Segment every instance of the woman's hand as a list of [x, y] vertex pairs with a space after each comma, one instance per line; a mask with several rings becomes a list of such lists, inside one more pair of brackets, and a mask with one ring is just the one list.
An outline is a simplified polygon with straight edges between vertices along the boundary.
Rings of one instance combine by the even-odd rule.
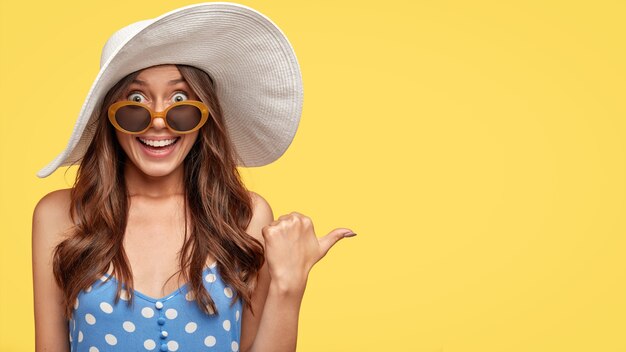
[[289, 214], [280, 216], [279, 218], [263, 228], [262, 232], [265, 242], [266, 259], [268, 263], [272, 283], [285, 292], [296, 292], [303, 293], [309, 273], [314, 264], [324, 257], [329, 250], [336, 242], [345, 237], [351, 237], [357, 235], [348, 228], [337, 228], [321, 238], [317, 238], [310, 218], [297, 212], [292, 212]]

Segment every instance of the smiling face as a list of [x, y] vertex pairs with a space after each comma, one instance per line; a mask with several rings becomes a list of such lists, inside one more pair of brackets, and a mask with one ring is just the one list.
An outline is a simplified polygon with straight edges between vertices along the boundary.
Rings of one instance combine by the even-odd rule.
[[[150, 176], [163, 176], [168, 175], [182, 166], [184, 160], [198, 136], [198, 130], [188, 134], [179, 134], [172, 131], [167, 128], [163, 119], [158, 117], [153, 120], [153, 125], [142, 134], [134, 135], [115, 130], [117, 138], [122, 148], [133, 165], [143, 173]], [[161, 112], [173, 103], [185, 100], [199, 100], [188, 84], [186, 83], [177, 67], [173, 65], [160, 65], [144, 69], [128, 87], [117, 101], [129, 100], [147, 105], [155, 112]]]

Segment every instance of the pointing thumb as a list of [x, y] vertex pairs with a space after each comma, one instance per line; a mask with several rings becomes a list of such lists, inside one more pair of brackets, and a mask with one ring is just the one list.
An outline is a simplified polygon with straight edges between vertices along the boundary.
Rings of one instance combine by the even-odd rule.
[[324, 256], [328, 252], [331, 247], [341, 239], [345, 237], [349, 237], [356, 236], [356, 233], [355, 233], [349, 229], [343, 228], [337, 228], [332, 231], [318, 240]]

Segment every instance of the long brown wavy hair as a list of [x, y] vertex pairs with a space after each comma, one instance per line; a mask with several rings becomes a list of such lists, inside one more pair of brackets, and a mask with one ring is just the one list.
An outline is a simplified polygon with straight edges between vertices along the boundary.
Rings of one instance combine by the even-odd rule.
[[[222, 113], [212, 78], [204, 71], [188, 65], [176, 65], [181, 74], [196, 94], [209, 108], [210, 118], [200, 130], [196, 142], [184, 160], [185, 214], [185, 230], [184, 243], [180, 252], [180, 270], [168, 279], [179, 273], [184, 278], [198, 305], [207, 314], [219, 314], [212, 298], [203, 285], [202, 273], [210, 253], [216, 259], [221, 278], [235, 290], [231, 305], [240, 297], [251, 308], [251, 296], [257, 282], [258, 272], [264, 262], [264, 251], [261, 243], [245, 231], [252, 217], [253, 202], [236, 167], [236, 153], [227, 134]], [[95, 135], [78, 167], [76, 179], [71, 191], [70, 215], [74, 225], [69, 236], [55, 248], [53, 262], [54, 276], [64, 295], [65, 317], [71, 319], [73, 305], [80, 291], [87, 288], [106, 273], [111, 263], [113, 267], [112, 275], [118, 280], [115, 303], [119, 302], [122, 286], [126, 285], [129, 297], [128, 304], [133, 302], [133, 276], [123, 245], [123, 240], [127, 222], [130, 200], [123, 172], [127, 158], [115, 135], [115, 131], [107, 117], [107, 107], [118, 99], [141, 70], [127, 75], [108, 91], [100, 106], [93, 113], [98, 115], [94, 123]], [[190, 233], [187, 232], [187, 211], [190, 211]]]

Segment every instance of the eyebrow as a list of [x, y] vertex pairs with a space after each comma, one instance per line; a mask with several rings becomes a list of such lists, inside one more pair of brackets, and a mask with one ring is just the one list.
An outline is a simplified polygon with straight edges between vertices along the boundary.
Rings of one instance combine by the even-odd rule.
[[[168, 83], [168, 85], [173, 85], [186, 82], [183, 77], [178, 79], [170, 80]], [[130, 83], [134, 83], [142, 86], [146, 86], [147, 84], [146, 82], [138, 79], [135, 79]]]

